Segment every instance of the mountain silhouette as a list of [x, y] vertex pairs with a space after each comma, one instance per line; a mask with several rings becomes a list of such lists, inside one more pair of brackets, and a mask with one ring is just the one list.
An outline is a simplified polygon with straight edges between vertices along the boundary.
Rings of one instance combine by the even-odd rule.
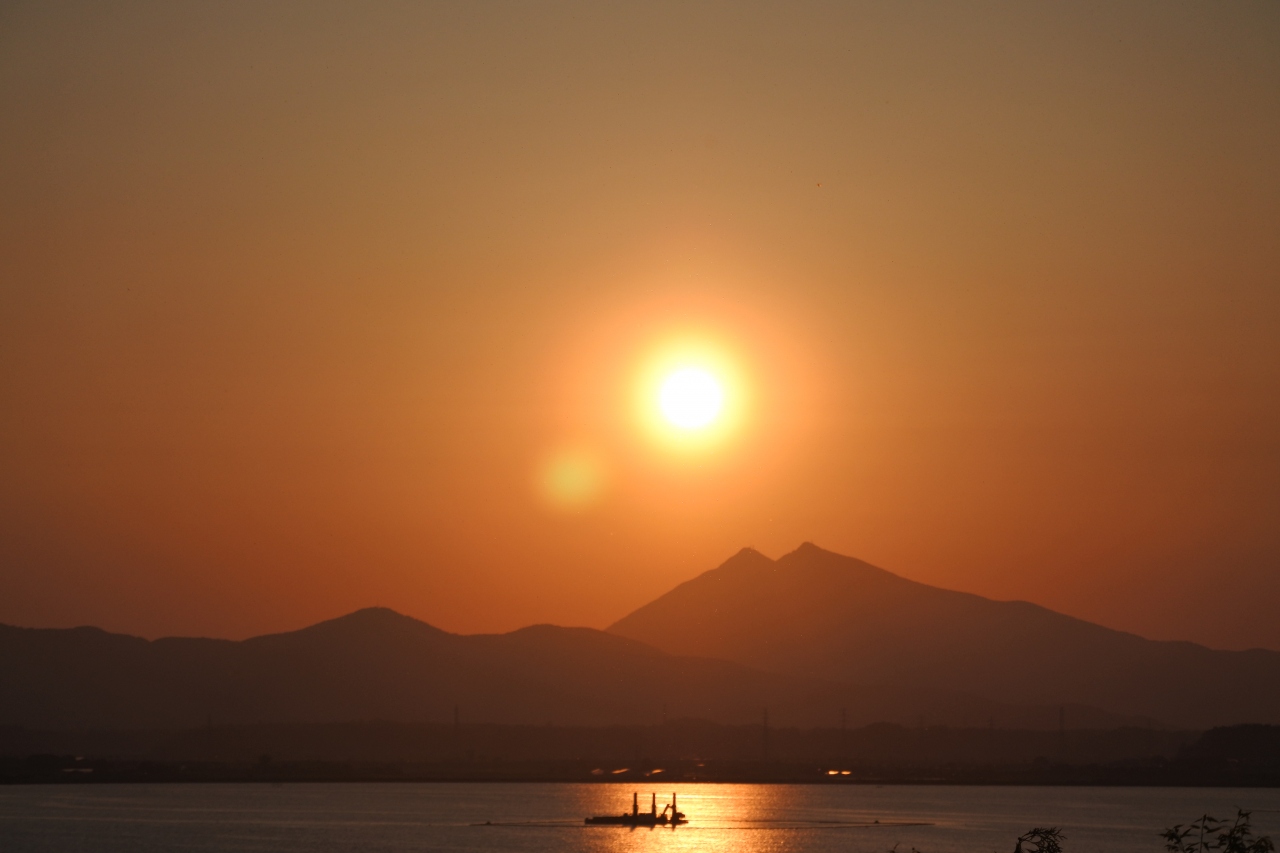
[[664, 650], [734, 661], [772, 672], [897, 689], [969, 693], [995, 702], [1053, 705], [1076, 703], [1123, 715], [1149, 717], [1177, 726], [1202, 727], [1249, 722], [1280, 722], [1280, 653], [1265, 650], [1217, 651], [1187, 642], [1153, 641], [1076, 619], [1027, 602], [994, 600], [911, 581], [861, 561], [806, 544], [776, 560], [746, 548], [719, 567], [690, 580], [612, 625], [608, 631]]
[[[638, 641], [591, 629], [538, 625], [499, 635], [456, 635], [384, 608], [371, 608], [295, 631], [236, 641], [193, 638], [142, 639], [92, 628], [37, 629], [0, 626], [0, 725], [50, 729], [186, 728], [209, 725], [373, 721], [448, 722], [457, 708], [464, 722], [596, 725], [657, 722], [666, 715], [735, 723], [759, 721], [764, 707], [779, 725], [836, 726], [842, 707], [851, 726], [883, 721], [985, 725], [990, 721], [1009, 728], [1052, 728], [1058, 708], [994, 702], [958, 692], [909, 689], [873, 691], [809, 676], [762, 672], [733, 662], [665, 653]], [[1131, 721], [1088, 708], [1072, 711], [1085, 726], [1108, 727]]]

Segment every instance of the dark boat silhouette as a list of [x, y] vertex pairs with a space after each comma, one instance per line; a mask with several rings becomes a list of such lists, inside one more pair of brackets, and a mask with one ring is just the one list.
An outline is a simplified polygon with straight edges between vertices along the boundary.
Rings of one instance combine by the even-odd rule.
[[656, 808], [656, 794], [652, 795], [650, 813], [640, 813], [638, 809], [638, 793], [633, 793], [633, 803], [631, 812], [618, 815], [604, 815], [587, 817], [584, 822], [589, 825], [657, 826], [674, 826], [686, 823], [685, 815], [676, 809], [676, 794], [673, 793], [671, 804], [666, 804], [660, 814]]

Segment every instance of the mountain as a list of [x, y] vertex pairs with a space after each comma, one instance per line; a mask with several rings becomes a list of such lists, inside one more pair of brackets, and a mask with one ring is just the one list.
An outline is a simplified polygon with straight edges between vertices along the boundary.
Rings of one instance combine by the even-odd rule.
[[752, 708], [786, 689], [788, 679], [752, 672], [730, 663], [671, 657], [639, 643], [592, 630], [539, 625], [502, 635], [456, 636], [387, 609], [372, 608], [289, 633], [256, 637], [241, 642], [192, 638], [165, 638], [153, 641], [86, 628], [68, 630], [0, 629], [0, 724], [64, 727], [155, 727], [237, 723], [451, 719], [455, 706], [469, 718], [497, 722], [583, 722], [654, 720], [668, 699], [677, 713], [716, 715], [724, 702], [749, 701]]
[[[143, 639], [90, 628], [36, 629], [0, 626], [0, 725], [47, 729], [186, 728], [209, 725], [383, 721], [449, 721], [456, 707], [465, 722], [589, 725], [655, 722], [668, 715], [737, 723], [758, 721], [765, 707], [777, 725], [835, 726], [844, 707], [849, 726], [887, 720], [914, 725], [920, 721], [1046, 729], [1056, 724], [1056, 709], [990, 701], [956, 692], [870, 689], [805, 676], [762, 672], [733, 662], [665, 653], [641, 642], [591, 629], [539, 625], [500, 635], [455, 635], [386, 609], [372, 608], [292, 632], [235, 641], [192, 638]], [[1077, 712], [1095, 728], [1130, 722], [1089, 708]]]
[[1247, 722], [1280, 723], [1280, 653], [1265, 650], [1219, 651], [1185, 642], [1157, 642], [1073, 618], [1024, 601], [1003, 602], [914, 582], [869, 564], [807, 544], [775, 561], [746, 548], [724, 564], [685, 583], [612, 625], [607, 631], [671, 652], [730, 660], [775, 673], [942, 694], [963, 692], [996, 702], [1041, 705], [1080, 704], [1123, 715], [1149, 717], [1169, 724], [1198, 728]]

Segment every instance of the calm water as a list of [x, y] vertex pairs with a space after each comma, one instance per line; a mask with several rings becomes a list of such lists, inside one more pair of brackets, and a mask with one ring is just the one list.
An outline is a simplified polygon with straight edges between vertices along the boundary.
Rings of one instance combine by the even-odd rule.
[[320, 851], [374, 853], [378, 851], [714, 851], [832, 851], [836, 853], [919, 849], [922, 853], [1012, 851], [1015, 837], [1035, 825], [1064, 826], [1067, 853], [1160, 853], [1159, 830], [1203, 813], [1233, 814], [1236, 806], [1254, 810], [1256, 830], [1280, 839], [1280, 790], [1007, 787], [683, 785], [677, 791], [691, 824], [677, 829], [632, 830], [620, 827], [585, 827], [584, 815], [629, 809], [631, 788], [618, 785], [528, 784], [195, 784], [191, 785], [0, 786], [0, 849], [6, 853], [57, 851], [61, 853], [149, 853], [153, 851]]

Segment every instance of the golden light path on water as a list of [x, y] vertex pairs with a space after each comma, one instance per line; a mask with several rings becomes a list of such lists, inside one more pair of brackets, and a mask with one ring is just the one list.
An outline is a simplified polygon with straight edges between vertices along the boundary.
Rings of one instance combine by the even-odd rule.
[[[882, 813], [873, 808], [833, 809], [815, 806], [810, 795], [814, 786], [675, 784], [675, 791], [657, 789], [661, 781], [637, 783], [641, 810], [648, 811], [652, 794], [656, 794], [658, 811], [676, 795], [680, 810], [686, 814], [690, 823], [677, 827], [640, 828], [612, 827], [587, 827], [584, 849], [609, 853], [625, 851], [732, 851], [744, 853], [768, 853], [795, 849], [801, 835], [857, 831], [869, 833], [867, 850], [886, 851], [900, 838], [895, 834], [912, 828], [885, 824]], [[578, 788], [580, 808], [607, 814], [629, 811], [632, 793], [626, 784]]]
[[[1280, 791], [1126, 790], [1103, 788], [847, 784], [727, 784], [667, 783], [645, 779], [629, 783], [553, 786], [569, 796], [553, 810], [567, 819], [542, 824], [557, 836], [545, 844], [532, 838], [521, 849], [557, 849], [615, 853], [626, 851], [784, 853], [857, 853], [970, 851], [976, 853], [1013, 849], [1016, 838], [1034, 826], [1064, 826], [1069, 840], [1066, 849], [1106, 853], [1135, 853], [1158, 849], [1158, 831], [1198, 809], [1224, 807], [1245, 794], [1245, 808], [1254, 808], [1272, 833], [1280, 826]], [[575, 814], [616, 814], [630, 810], [632, 793], [638, 793], [642, 810], [648, 811], [651, 792], [657, 794], [658, 810], [671, 799], [673, 786], [690, 823], [676, 828], [586, 827]]]

